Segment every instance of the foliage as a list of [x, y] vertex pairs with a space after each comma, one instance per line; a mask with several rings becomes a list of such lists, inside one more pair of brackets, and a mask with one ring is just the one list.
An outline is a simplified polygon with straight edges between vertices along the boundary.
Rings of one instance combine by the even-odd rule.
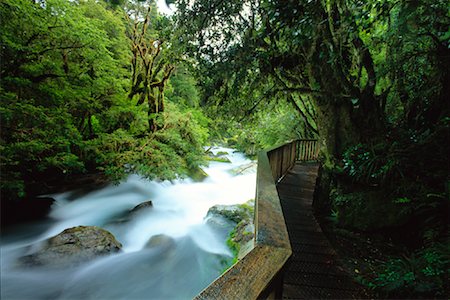
[[344, 165], [343, 169], [350, 177], [356, 181], [368, 184], [380, 184], [392, 180], [395, 175], [393, 173], [399, 163], [398, 161], [399, 157], [388, 156], [385, 148], [385, 143], [377, 145], [371, 149], [367, 149], [367, 145], [359, 144], [350, 148], [344, 152], [342, 161]]
[[[203, 161], [203, 146], [208, 137], [208, 120], [197, 107], [195, 82], [186, 70], [184, 77], [179, 76], [171, 92], [166, 95], [163, 123], [158, 124], [160, 130], [153, 134], [148, 131], [148, 104], [139, 106], [128, 99], [130, 76], [131, 43], [127, 36], [127, 24], [124, 9], [136, 9], [130, 1], [78, 1], [50, 0], [44, 1], [6, 0], [0, 2], [0, 36], [2, 45], [0, 76], [1, 166], [1, 180], [2, 198], [7, 199], [23, 198], [27, 195], [46, 192], [46, 186], [42, 181], [63, 180], [74, 174], [100, 171], [117, 181], [133, 171], [149, 178], [170, 179], [188, 174], [190, 169], [198, 167]], [[169, 45], [171, 37], [170, 20], [160, 17], [155, 9], [151, 15], [153, 22], [148, 34], [164, 38]], [[169, 81], [156, 71], [151, 83], [162, 82], [169, 87]], [[175, 62], [176, 50], [164, 55], [164, 62], [172, 58]], [[162, 89], [156, 97], [162, 101]], [[144, 35], [142, 39], [152, 38]]]
[[[110, 134], [104, 135], [90, 142], [87, 149], [95, 159], [99, 169], [114, 179], [119, 181], [125, 174], [136, 173], [151, 179], [157, 178], [162, 179], [174, 179], [178, 176], [187, 176], [190, 170], [201, 165], [204, 151], [202, 147], [206, 142], [208, 135], [207, 130], [199, 125], [190, 111], [180, 112], [175, 105], [169, 105], [169, 109], [165, 114], [165, 124], [158, 132], [150, 135], [146, 133], [145, 116], [141, 120], [143, 124], [135, 128], [141, 128], [141, 132], [131, 132], [119, 129]], [[136, 139], [136, 135], [142, 137]]]
[[448, 278], [450, 270], [450, 257], [448, 251], [448, 244], [436, 244], [431, 247], [425, 248], [400, 258], [392, 258], [379, 267], [380, 270], [376, 278], [366, 283], [372, 288], [379, 292], [385, 297], [387, 296], [394, 297], [400, 295], [414, 297], [446, 297], [445, 291], [449, 290], [448, 282]]
[[2, 1], [1, 36], [3, 48], [1, 55], [2, 66], [1, 93], [2, 105], [1, 109], [2, 145], [2, 191], [7, 198], [16, 194], [23, 196], [26, 191], [23, 183], [38, 180], [38, 174], [45, 172], [51, 176], [55, 174], [67, 174], [84, 171], [86, 167], [81, 155], [82, 141], [95, 137], [93, 122], [94, 115], [108, 109], [124, 87], [120, 79], [124, 73], [124, 66], [121, 60], [124, 56], [123, 37], [121, 33], [123, 26], [115, 14], [106, 10], [102, 4], [91, 1], [78, 5], [64, 1], [55, 0], [46, 2], [44, 6], [28, 1]]
[[296, 112], [292, 110], [292, 107], [288, 104], [282, 102], [278, 105], [271, 105], [259, 108], [253, 115], [241, 120], [234, 120], [218, 118], [215, 124], [216, 126], [214, 138], [220, 142], [225, 142], [239, 150], [251, 156], [255, 155], [259, 150], [266, 149], [285, 142], [308, 136], [301, 120], [297, 118]]
[[348, 228], [353, 230], [371, 232], [388, 228], [399, 227], [405, 225], [409, 219], [413, 214], [412, 210], [399, 203], [394, 202], [390, 197], [386, 197], [385, 192], [375, 191], [353, 191], [348, 193], [338, 190], [333, 190], [330, 196], [332, 204], [333, 215], [337, 225], [344, 228]]
[[227, 240], [226, 243], [229, 249], [232, 251], [233, 255], [233, 260], [231, 264], [231, 265], [237, 262], [238, 259], [237, 259], [239, 251], [240, 251], [240, 244], [234, 241], [234, 239], [236, 235], [236, 232], [237, 224], [236, 227], [231, 231]]
[[[397, 1], [383, 0], [356, 1], [352, 0], [298, 1], [225, 1], [212, 3], [206, 0], [187, 1], [179, 1], [179, 19], [190, 21], [183, 23], [184, 40], [188, 41], [187, 52], [196, 57], [202, 101], [212, 112], [224, 112], [236, 116], [228, 126], [234, 129], [222, 134], [240, 148], [249, 150], [275, 143], [278, 137], [319, 137], [324, 173], [326, 187], [319, 187], [323, 195], [330, 197], [329, 191], [339, 191], [326, 200], [333, 203], [321, 206], [334, 208], [339, 225], [367, 230], [380, 223], [402, 233], [417, 232], [416, 245], [428, 244], [448, 236], [449, 204], [448, 174], [449, 96], [450, 37], [448, 1], [440, 0]], [[411, 285], [401, 283], [396, 288], [406, 293], [405, 287], [413, 289]], [[403, 275], [405, 282], [413, 280], [406, 271]]]

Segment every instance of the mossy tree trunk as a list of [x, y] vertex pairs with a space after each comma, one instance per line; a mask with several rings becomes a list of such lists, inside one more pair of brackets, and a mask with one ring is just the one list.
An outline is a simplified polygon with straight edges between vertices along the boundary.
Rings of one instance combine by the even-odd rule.
[[164, 107], [164, 91], [167, 81], [174, 70], [174, 66], [169, 63], [161, 54], [162, 50], [163, 40], [159, 38], [154, 38], [147, 32], [150, 25], [150, 19], [152, 6], [148, 7], [144, 21], [140, 21], [139, 16], [134, 16], [134, 19], [128, 18], [129, 22], [133, 24], [129, 37], [131, 41], [132, 58], [131, 63], [132, 69], [131, 84], [131, 88], [128, 98], [132, 100], [134, 96], [138, 96], [137, 106], [146, 103], [148, 106], [148, 128], [151, 134], [162, 128]]

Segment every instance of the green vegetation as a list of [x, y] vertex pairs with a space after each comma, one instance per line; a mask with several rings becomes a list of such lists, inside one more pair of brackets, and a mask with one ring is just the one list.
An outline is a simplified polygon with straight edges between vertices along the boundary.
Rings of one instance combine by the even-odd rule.
[[238, 261], [238, 256], [240, 249], [240, 244], [235, 241], [234, 239], [236, 236], [236, 230], [237, 224], [236, 227], [231, 231], [227, 240], [226, 243], [228, 247], [232, 252], [233, 256], [233, 260], [228, 264], [228, 267], [234, 264]]
[[208, 138], [208, 120], [199, 109], [195, 81], [176, 52], [170, 49], [173, 25], [170, 19], [158, 15], [155, 5], [123, 1], [122, 5], [111, 6], [101, 1], [79, 1], [52, 0], [44, 1], [1, 1], [1, 90], [1, 177], [2, 199], [18, 199], [45, 191], [44, 180], [62, 179], [74, 174], [101, 172], [113, 180], [120, 180], [128, 173], [137, 173], [149, 178], [171, 179], [177, 176], [183, 176], [203, 163], [203, 148]]
[[382, 234], [399, 246], [399, 250], [371, 263], [376, 275], [358, 274], [359, 279], [383, 297], [448, 297], [449, 260], [442, 248], [448, 244], [449, 194], [450, 112], [448, 102], [450, 91], [450, 12], [447, 0], [396, 1], [392, 0], [311, 0], [305, 1], [233, 0], [225, 1], [177, 0], [177, 13], [172, 17], [158, 15], [155, 1], [131, 1], [1, 0], [0, 5], [0, 62], [1, 179], [2, 199], [13, 200], [46, 191], [45, 181], [68, 179], [73, 175], [98, 172], [118, 181], [131, 172], [150, 178], [168, 179], [192, 174], [207, 160], [203, 146], [211, 142], [225, 143], [253, 156], [260, 149], [297, 138], [318, 138], [321, 149], [322, 174], [315, 204], [322, 214], [331, 215], [337, 229], [350, 230], [365, 235]]
[[[399, 246], [397, 254], [386, 254], [384, 263], [373, 261], [373, 267], [380, 271], [376, 280], [367, 280], [381, 297], [438, 297], [449, 293], [448, 284], [439, 284], [449, 273], [448, 260], [439, 258], [440, 264], [433, 264], [433, 274], [422, 271], [436, 245], [445, 244], [448, 237], [449, 203], [449, 120], [450, 13], [447, 1], [356, 1], [352, 0], [298, 1], [228, 1], [212, 6], [209, 1], [179, 1], [178, 17], [189, 21], [184, 28], [184, 39], [193, 42], [187, 51], [198, 60], [197, 73], [202, 99], [209, 113], [228, 126], [229, 130], [218, 137], [253, 155], [257, 149], [295, 138], [318, 138], [321, 149], [322, 173], [316, 207], [324, 214], [332, 215], [336, 226], [367, 234], [383, 233], [386, 239], [392, 238]], [[413, 274], [401, 256], [415, 259], [418, 271]], [[428, 280], [437, 281], [435, 285], [427, 284]], [[395, 285], [396, 278], [404, 278]]]
[[440, 298], [446, 296], [445, 292], [448, 288], [448, 266], [450, 262], [450, 256], [448, 252], [448, 245], [438, 244], [433, 246], [418, 250], [411, 254], [398, 258], [392, 258], [380, 265], [377, 275], [373, 279], [369, 280], [362, 277], [358, 277], [363, 283], [379, 292], [382, 296], [411, 297], [427, 297], [430, 293]]

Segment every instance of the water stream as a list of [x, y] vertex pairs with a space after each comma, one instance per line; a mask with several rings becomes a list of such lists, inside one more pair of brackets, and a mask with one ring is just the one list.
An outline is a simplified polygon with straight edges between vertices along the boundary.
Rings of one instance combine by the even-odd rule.
[[[232, 175], [232, 170], [251, 162], [239, 153], [233, 153], [233, 149], [213, 148], [212, 152], [227, 151], [231, 163], [212, 162], [204, 170], [209, 176], [202, 182], [194, 182], [188, 179], [171, 182], [160, 182], [144, 180], [134, 175], [119, 185], [113, 185], [82, 195], [70, 192], [51, 196], [56, 199], [47, 220], [30, 224], [25, 224], [3, 233], [1, 248], [1, 299], [190, 299], [221, 274], [224, 268], [224, 261], [231, 258], [231, 254], [225, 243], [226, 238], [206, 223], [205, 217], [210, 207], [217, 204], [232, 204], [243, 203], [250, 199], [254, 198], [256, 177], [254, 167], [246, 170], [245, 174]], [[40, 242], [59, 233], [65, 229], [80, 225], [95, 225], [110, 231], [124, 247], [120, 253], [102, 257], [84, 264], [65, 269], [42, 267], [27, 268], [16, 265], [18, 258], [29, 253]], [[151, 237], [160, 234], [172, 237], [175, 243], [170, 247], [144, 247]], [[153, 207], [134, 214], [128, 214], [135, 206], [148, 200], [152, 201]]]

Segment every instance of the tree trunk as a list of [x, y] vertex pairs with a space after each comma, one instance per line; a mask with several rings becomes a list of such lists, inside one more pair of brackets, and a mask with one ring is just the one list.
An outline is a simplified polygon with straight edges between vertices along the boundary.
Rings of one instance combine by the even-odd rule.
[[351, 117], [351, 112], [352, 108], [350, 104], [338, 100], [322, 99], [319, 97], [315, 99], [315, 104], [317, 112], [317, 122], [319, 134], [319, 143], [324, 164], [331, 167], [336, 163], [336, 159], [341, 158], [343, 153], [348, 147], [357, 143], [360, 141], [358, 129], [356, 127]]
[[157, 127], [156, 116], [157, 118], [157, 102], [155, 97], [153, 91], [150, 91], [147, 97], [148, 97], [148, 116], [149, 128], [149, 132], [152, 133], [156, 132], [158, 128]]

